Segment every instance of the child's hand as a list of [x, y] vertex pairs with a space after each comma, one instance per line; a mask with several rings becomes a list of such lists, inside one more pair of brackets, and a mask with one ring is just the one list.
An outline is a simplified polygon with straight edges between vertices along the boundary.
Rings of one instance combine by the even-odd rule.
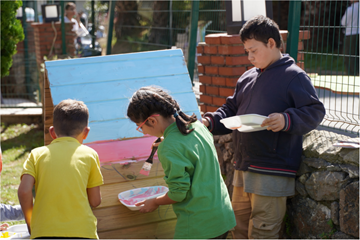
[[285, 120], [283, 114], [279, 113], [273, 113], [269, 115], [267, 119], [265, 119], [261, 125], [261, 127], [268, 126], [267, 129], [268, 130], [272, 130], [270, 131], [276, 132], [281, 131], [285, 126]]
[[146, 213], [151, 212], [157, 209], [159, 206], [160, 205], [156, 204], [155, 200], [157, 199], [153, 198], [151, 199], [149, 199], [136, 203], [135, 206], [139, 206], [143, 204], [145, 205], [139, 210], [139, 211], [143, 213]]
[[202, 119], [202, 123], [207, 127], [209, 127], [209, 125], [210, 125], [208, 120], [206, 119], [208, 118], [203, 117]]
[[1, 224], [0, 227], [0, 231], [2, 231], [7, 230], [7, 229], [9, 226], [9, 224], [5, 223], [3, 224]]

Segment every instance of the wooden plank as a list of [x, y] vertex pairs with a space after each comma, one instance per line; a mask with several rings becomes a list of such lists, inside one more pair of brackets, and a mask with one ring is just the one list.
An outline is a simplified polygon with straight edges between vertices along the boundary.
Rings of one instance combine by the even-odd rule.
[[47, 130], [47, 135], [45, 132], [44, 135], [45, 133], [44, 141], [44, 145], [47, 145], [51, 143], [52, 141], [53, 140]]
[[159, 239], [171, 239], [174, 237], [174, 233], [175, 227], [177, 220], [166, 220], [168, 221], [163, 221], [155, 223], [147, 224], [138, 226], [130, 227], [123, 229], [111, 230], [113, 231], [98, 232], [99, 238], [102, 239]]
[[129, 160], [130, 159], [135, 160], [147, 158], [150, 154], [152, 149], [151, 147], [154, 141], [155, 142], [157, 138], [152, 136], [143, 136], [142, 138], [136, 139], [132, 139], [119, 141], [119, 140], [114, 141], [96, 142], [85, 144], [92, 148], [99, 154], [101, 163], [106, 162], [111, 162], [125, 160], [125, 159]]
[[160, 177], [152, 178], [141, 179], [134, 181], [127, 181], [110, 184], [104, 185], [103, 184], [100, 188], [102, 197], [102, 201], [101, 204], [96, 208], [98, 209], [113, 206], [118, 206], [122, 205], [118, 199], [118, 194], [125, 191], [137, 188], [153, 186], [167, 186], [162, 176], [158, 176]]
[[162, 76], [150, 78], [129, 79], [112, 81], [110, 82], [100, 81], [92, 83], [83, 83], [57, 86], [53, 85], [51, 86], [52, 96], [55, 104], [59, 103], [61, 100], [73, 97], [72, 94], [76, 93], [76, 98], [85, 102], [85, 103], [92, 102], [101, 101], [122, 100], [120, 99], [128, 100], [136, 90], [142, 87], [152, 85], [160, 86], [171, 93], [192, 92], [192, 88], [188, 74], [181, 74], [183, 75]]
[[[146, 224], [160, 222], [168, 220], [175, 220], [176, 216], [173, 210], [171, 205], [163, 205], [159, 207], [156, 211], [149, 213], [141, 213], [138, 211], [132, 211], [122, 205], [99, 209], [94, 209], [93, 212], [97, 219], [97, 228], [98, 232], [102, 232], [111, 230], [129, 228]], [[138, 233], [134, 233], [135, 236]], [[114, 239], [117, 236], [113, 236]]]
[[[46, 94], [46, 100], [51, 98], [54, 105], [65, 99], [77, 99], [85, 102], [89, 109], [90, 116], [89, 123], [91, 130], [87, 138], [83, 143], [90, 143], [95, 141], [116, 140], [120, 139], [139, 138], [144, 135], [136, 131], [136, 126], [128, 119], [126, 115], [129, 99], [136, 90], [143, 86], [154, 85], [162, 87], [169, 91], [179, 104], [183, 112], [190, 114], [195, 113], [201, 120], [201, 116], [181, 50], [165, 50], [163, 51], [157, 51], [106, 56], [82, 59], [73, 59], [45, 62], [50, 83], [51, 94]], [[45, 107], [46, 115], [51, 115], [48, 111], [52, 111], [53, 106]], [[45, 119], [51, 119], [51, 118], [45, 115]]]
[[[50, 87], [54, 86], [71, 85], [93, 83], [101, 81], [104, 82], [126, 79], [143, 79], [160, 76], [172, 76], [180, 74], [186, 74], [188, 73], [183, 56], [170, 56], [172, 57], [148, 59], [134, 59], [136, 60], [117, 62], [119, 61], [106, 62], [106, 64], [92, 63], [75, 64], [64, 66], [55, 66], [50, 68], [47, 66], [49, 77], [51, 79], [50, 83]], [[62, 60], [66, 62], [71, 60]]]
[[[90, 124], [91, 122], [105, 121], [123, 119], [127, 119], [129, 123], [134, 124], [127, 117], [127, 110], [129, 103], [129, 99], [131, 96], [129, 98], [117, 100], [108, 101], [94, 102], [86, 103], [89, 109], [90, 118], [89, 119]], [[194, 94], [191, 89], [191, 92], [178, 94], [173, 95], [174, 99], [179, 103], [180, 107], [184, 109], [187, 112], [191, 111], [196, 112], [198, 108]], [[129, 91], [127, 92], [132, 95], [134, 93]], [[76, 99], [82, 100], [80, 96]], [[192, 101], [188, 101], [191, 99]]]
[[[96, 141], [115, 140], [131, 138], [137, 138], [145, 136], [136, 130], [136, 124], [132, 122], [128, 119], [120, 119], [116, 120], [112, 120], [100, 122], [89, 122], [90, 130], [88, 137], [84, 141], [84, 143], [90, 143]], [[200, 121], [201, 117], [199, 109], [191, 111], [183, 111], [187, 114], [192, 115], [192, 112], [196, 114]]]
[[123, 62], [141, 59], [157, 58], [176, 57], [183, 56], [182, 49], [173, 49], [171, 50], [161, 50], [145, 52], [130, 53], [122, 54], [116, 54], [104, 56], [95, 57], [87, 58], [79, 58], [62, 60], [50, 61], [45, 61], [46, 67], [53, 67], [70, 65], [94, 63], [100, 64], [102, 63], [107, 64], [107, 62]]
[[104, 180], [104, 184], [108, 184], [126, 182], [132, 182], [136, 180], [155, 178], [153, 177], [159, 177], [164, 178], [164, 171], [160, 162], [155, 158], [153, 163], [152, 168], [148, 176], [143, 175], [139, 174], [140, 170], [144, 163], [144, 161], [128, 163], [129, 164], [118, 164], [120, 163], [105, 165], [101, 166], [101, 170]]
[[53, 109], [54, 107], [52, 99], [51, 94], [49, 87], [49, 83], [48, 72], [45, 68], [44, 87], [44, 108], [43, 106], [44, 112], [44, 145], [47, 145], [51, 143], [52, 139], [50, 135], [49, 134], [49, 127], [52, 126], [53, 118]]

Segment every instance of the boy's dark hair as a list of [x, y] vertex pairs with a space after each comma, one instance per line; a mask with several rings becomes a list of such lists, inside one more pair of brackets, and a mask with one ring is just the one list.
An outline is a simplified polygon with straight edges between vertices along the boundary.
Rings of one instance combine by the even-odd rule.
[[67, 10], [71, 7], [75, 7], [76, 9], [76, 7], [75, 3], [71, 2], [67, 2], [65, 6], [65, 10]]
[[[142, 122], [150, 116], [154, 114], [159, 114], [165, 118], [172, 117], [176, 112], [179, 115], [175, 117], [177, 126], [181, 133], [185, 135], [193, 131], [195, 129], [189, 129], [189, 125], [198, 120], [195, 114], [190, 116], [182, 112], [177, 102], [166, 92], [160, 88], [156, 87], [149, 86], [147, 87], [143, 87], [134, 93], [130, 101], [127, 111], [127, 115], [131, 121], [138, 123]], [[148, 125], [148, 122], [144, 123]]]
[[278, 25], [272, 20], [270, 18], [260, 15], [259, 15], [252, 18], [245, 23], [240, 31], [240, 38], [242, 42], [245, 42], [246, 40], [253, 39], [260, 41], [267, 45], [269, 38], [273, 38], [275, 40], [277, 49], [278, 48], [280, 48], [282, 42], [282, 38], [279, 29]]
[[70, 136], [75, 137], [79, 135], [88, 124], [89, 114], [88, 107], [83, 103], [85, 102], [69, 99], [62, 101], [55, 106], [53, 114], [53, 124], [55, 132], [58, 136]]

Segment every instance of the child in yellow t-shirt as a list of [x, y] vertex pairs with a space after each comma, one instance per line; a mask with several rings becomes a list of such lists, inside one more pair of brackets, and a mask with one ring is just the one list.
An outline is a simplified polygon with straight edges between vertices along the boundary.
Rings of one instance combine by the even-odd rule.
[[[90, 207], [97, 207], [101, 202], [100, 186], [103, 182], [98, 155], [93, 149], [81, 144], [91, 130], [88, 126], [89, 112], [87, 106], [81, 101], [67, 99], [62, 101], [55, 107], [53, 115], [53, 125], [49, 130], [51, 136], [54, 140], [49, 145], [33, 149], [24, 164], [18, 194], [19, 199], [29, 231], [31, 238], [98, 238], [96, 229], [97, 221]], [[36, 201], [33, 202], [32, 190], [35, 184]]]

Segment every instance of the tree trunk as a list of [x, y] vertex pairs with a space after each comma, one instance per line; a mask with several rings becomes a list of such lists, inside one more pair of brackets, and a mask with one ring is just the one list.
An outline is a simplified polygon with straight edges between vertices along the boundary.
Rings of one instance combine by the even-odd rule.
[[115, 26], [116, 38], [119, 39], [123, 38], [127, 36], [133, 36], [134, 34], [139, 32], [134, 30], [133, 26], [140, 26], [139, 22], [140, 18], [139, 14], [137, 13], [138, 7], [137, 1], [117, 1], [116, 4]]
[[169, 1], [154, 1], [153, 10], [153, 20], [152, 27], [149, 34], [149, 42], [151, 43], [164, 44], [168, 44], [169, 40], [169, 29], [158, 29], [161, 28], [169, 28]]

